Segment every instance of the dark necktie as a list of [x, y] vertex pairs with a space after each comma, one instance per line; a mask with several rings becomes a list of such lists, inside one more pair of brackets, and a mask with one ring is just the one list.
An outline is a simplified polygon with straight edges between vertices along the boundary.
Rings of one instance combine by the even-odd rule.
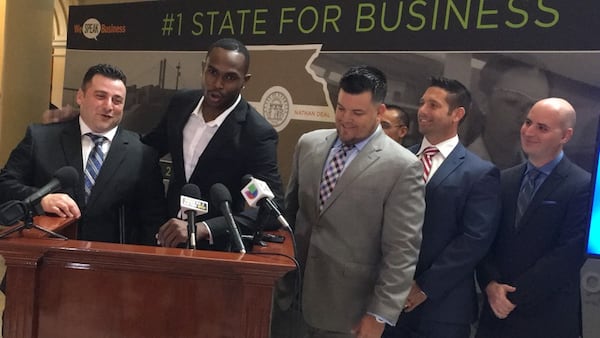
[[517, 201], [517, 209], [515, 221], [516, 227], [532, 199], [535, 193], [537, 181], [540, 176], [541, 172], [534, 168], [530, 169], [523, 178], [523, 180]]
[[319, 200], [320, 198], [319, 210], [322, 210], [325, 203], [330, 196], [341, 173], [345, 165], [347, 154], [355, 145], [343, 145], [337, 151], [332, 158], [324, 172], [321, 180], [319, 192]]
[[95, 183], [97, 177], [101, 168], [105, 155], [102, 150], [102, 144], [107, 139], [103, 136], [97, 135], [90, 133], [86, 133], [85, 135], [91, 138], [94, 143], [94, 146], [91, 151], [88, 158], [85, 169], [85, 198], [86, 203], [91, 193], [92, 188]]
[[432, 157], [436, 155], [439, 151], [435, 146], [427, 146], [423, 151], [420, 159], [423, 165], [424, 172], [423, 173], [423, 178], [424, 182], [427, 182], [430, 173], [432, 168]]

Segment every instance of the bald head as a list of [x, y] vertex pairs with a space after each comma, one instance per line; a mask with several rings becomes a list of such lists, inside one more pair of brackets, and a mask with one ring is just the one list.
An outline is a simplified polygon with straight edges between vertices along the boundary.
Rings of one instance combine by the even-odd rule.
[[528, 155], [528, 159], [537, 167], [540, 167], [554, 159], [562, 151], [563, 147], [572, 137], [576, 118], [576, 114], [572, 105], [566, 100], [559, 98], [546, 98], [535, 103], [530, 110], [521, 128], [521, 145], [524, 152]]
[[564, 99], [560, 98], [553, 97], [540, 100], [535, 103], [534, 107], [539, 105], [539, 108], [545, 110], [550, 111], [554, 111], [558, 116], [564, 129], [574, 128], [576, 123], [576, 113], [574, 108], [569, 102]]

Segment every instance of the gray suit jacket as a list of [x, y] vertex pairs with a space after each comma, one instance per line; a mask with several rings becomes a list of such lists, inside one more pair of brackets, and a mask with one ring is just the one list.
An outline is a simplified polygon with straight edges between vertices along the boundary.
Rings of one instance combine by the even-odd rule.
[[421, 230], [425, 205], [421, 163], [412, 153], [396, 143], [379, 130], [348, 166], [338, 181], [322, 212], [319, 212], [319, 185], [325, 161], [337, 135], [336, 130], [318, 130], [305, 134], [300, 138], [295, 151], [291, 176], [286, 197], [286, 212], [294, 227], [297, 240], [299, 261], [304, 272], [302, 306], [304, 318], [309, 325], [316, 328], [340, 332], [349, 332], [367, 312], [381, 316], [390, 322], [395, 322], [401, 311], [410, 288], [415, 269], [421, 238]]

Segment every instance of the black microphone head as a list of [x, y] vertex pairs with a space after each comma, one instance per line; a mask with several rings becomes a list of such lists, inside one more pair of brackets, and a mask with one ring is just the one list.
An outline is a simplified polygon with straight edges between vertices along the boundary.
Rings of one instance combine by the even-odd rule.
[[251, 174], [247, 174], [243, 176], [241, 180], [242, 186], [243, 187], [244, 187], [254, 178]]
[[194, 184], [190, 183], [188, 183], [183, 186], [181, 190], [181, 195], [189, 197], [196, 199], [201, 199], [201, 192], [198, 186]]
[[73, 187], [77, 185], [79, 180], [79, 174], [75, 168], [70, 166], [64, 166], [59, 169], [54, 173], [53, 177], [57, 179], [60, 183], [62, 189], [67, 189]]
[[210, 192], [211, 199], [212, 203], [216, 204], [217, 205], [221, 205], [221, 203], [226, 202], [231, 203], [232, 199], [231, 195], [228, 189], [224, 184], [220, 183], [216, 183], [211, 187]]

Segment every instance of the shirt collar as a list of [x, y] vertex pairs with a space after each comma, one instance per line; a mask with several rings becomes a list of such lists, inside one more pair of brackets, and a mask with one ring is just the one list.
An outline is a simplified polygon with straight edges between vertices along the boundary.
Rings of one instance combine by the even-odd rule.
[[[226, 109], [213, 120], [209, 122], [206, 122], [207, 125], [213, 127], [215, 126], [219, 128], [224, 121], [235, 108], [241, 100], [241, 94], [238, 94], [238, 96], [234, 103]], [[204, 122], [204, 119], [201, 113], [202, 104], [204, 100], [204, 96], [202, 96], [198, 104], [191, 114], [199, 118]]]
[[526, 174], [530, 171], [534, 169], [536, 169], [542, 173], [546, 176], [549, 176], [550, 174], [562, 159], [564, 156], [564, 152], [561, 150], [559, 154], [551, 161], [543, 165], [542, 167], [538, 168], [533, 165], [529, 160], [527, 163], [527, 167], [524, 174]]
[[119, 126], [117, 126], [110, 130], [104, 133], [97, 133], [93, 132], [90, 128], [83, 120], [80, 115], [79, 120], [81, 135], [82, 136], [88, 133], [91, 133], [97, 135], [103, 136], [107, 139], [112, 143], [113, 140], [116, 134], [118, 127]]
[[433, 146], [437, 148], [444, 158], [447, 158], [449, 155], [459, 143], [459, 139], [458, 134], [452, 137], [435, 145], [431, 144], [426, 137], [423, 138], [420, 149], [417, 153], [417, 156], [420, 156], [426, 147]]
[[[375, 131], [365, 139], [353, 145], [355, 149], [360, 152], [364, 147], [374, 136], [381, 128], [381, 127], [382, 126], [378, 125]], [[337, 149], [341, 147], [342, 143], [338, 136], [333, 146], [333, 148]]]

